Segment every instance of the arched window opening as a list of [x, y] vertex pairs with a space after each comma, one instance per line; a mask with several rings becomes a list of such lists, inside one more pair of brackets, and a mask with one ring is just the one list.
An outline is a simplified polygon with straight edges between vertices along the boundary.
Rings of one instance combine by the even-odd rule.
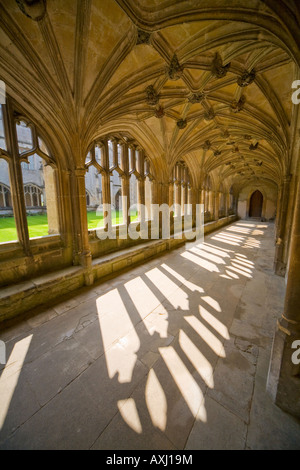
[[151, 166], [150, 161], [148, 158], [144, 158], [144, 166], [145, 188], [145, 205], [146, 211], [145, 216], [145, 220], [151, 220], [153, 215], [152, 213], [153, 195], [153, 177], [151, 171]]
[[24, 186], [25, 200], [25, 204], [27, 208], [32, 208], [30, 209], [37, 208], [42, 209], [43, 207], [44, 198], [43, 193], [41, 188], [32, 184], [30, 184]]
[[4, 185], [2, 184], [0, 184], [0, 210], [7, 209], [11, 209], [12, 207], [11, 196], [10, 189]]
[[8, 162], [2, 158], [0, 158], [0, 243], [13, 241], [17, 241], [18, 237], [16, 227], [13, 209], [12, 198], [10, 187], [9, 169]]
[[102, 188], [101, 159], [101, 149], [97, 146], [88, 152], [86, 159], [85, 164], [87, 170], [85, 174], [86, 201], [87, 207], [87, 215], [88, 229], [93, 229], [103, 227], [104, 222], [103, 219], [103, 207]]
[[[59, 214], [57, 200], [57, 180], [56, 163], [47, 145], [36, 126], [27, 117], [22, 115], [14, 108], [10, 113], [6, 105], [0, 105], [0, 144], [5, 161], [1, 158], [0, 167], [0, 185], [5, 186], [8, 190], [2, 190], [2, 203], [6, 205], [0, 208], [0, 216], [2, 216], [2, 227], [4, 227], [4, 215], [12, 217], [13, 205], [16, 205], [15, 220], [16, 227], [15, 234], [18, 233], [22, 246], [28, 248], [29, 238], [59, 234]], [[7, 128], [14, 127], [16, 132], [5, 135], [6, 124]], [[14, 235], [6, 240], [16, 240], [18, 236]], [[1, 241], [5, 241], [1, 235]]]
[[32, 128], [29, 124], [24, 121], [20, 121], [16, 123], [16, 127], [18, 144], [19, 152], [21, 154], [26, 151], [33, 149], [34, 145], [33, 139]]
[[219, 193], [219, 217], [221, 218], [225, 216], [226, 204], [224, 191], [224, 187], [222, 183], [220, 184]]
[[103, 209], [110, 208], [106, 215], [113, 226], [141, 220], [149, 220], [151, 216], [152, 192], [152, 184], [153, 178], [149, 159], [145, 157], [144, 152], [132, 139], [125, 136], [109, 136], [100, 140], [92, 146], [87, 155], [85, 162], [86, 174], [85, 181], [86, 189], [90, 195], [90, 203], [88, 207], [88, 228], [92, 229], [104, 227]]
[[21, 162], [23, 184], [26, 210], [29, 236], [31, 238], [50, 235], [59, 233], [59, 220], [57, 204], [56, 184], [55, 171], [39, 154], [35, 153], [27, 157], [27, 161]]
[[175, 206], [175, 212], [174, 216], [179, 217], [192, 212], [188, 204], [189, 200], [189, 190], [191, 189], [189, 172], [187, 167], [183, 161], [177, 162], [173, 170], [173, 203]]
[[90, 205], [90, 195], [88, 191], [86, 189], [86, 202], [88, 208]]
[[230, 187], [229, 196], [229, 215], [232, 215], [234, 213], [235, 207], [235, 199], [233, 190], [233, 186]]
[[110, 180], [111, 207], [112, 225], [119, 225], [123, 223], [123, 212], [122, 189], [122, 184], [121, 177], [117, 170], [113, 170], [111, 173]]
[[130, 201], [130, 220], [131, 222], [139, 220], [138, 219], [138, 198], [137, 200], [138, 194], [138, 182], [137, 178], [133, 172], [130, 176], [130, 195], [129, 193]]

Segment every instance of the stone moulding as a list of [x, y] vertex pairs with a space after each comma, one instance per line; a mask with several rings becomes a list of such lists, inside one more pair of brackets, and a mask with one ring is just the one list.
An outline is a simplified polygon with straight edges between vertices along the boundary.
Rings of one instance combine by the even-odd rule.
[[46, 13], [46, 0], [16, 0], [16, 2], [23, 14], [25, 15], [29, 18], [35, 21], [39, 21], [43, 19]]

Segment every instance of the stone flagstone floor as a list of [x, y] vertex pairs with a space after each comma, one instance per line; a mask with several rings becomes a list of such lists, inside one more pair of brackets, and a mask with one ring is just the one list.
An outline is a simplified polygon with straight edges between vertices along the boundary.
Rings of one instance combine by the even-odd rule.
[[0, 339], [5, 342], [7, 363], [0, 366], [0, 449], [91, 449], [128, 450], [269, 449], [300, 449], [300, 423], [274, 405], [266, 391], [266, 383], [273, 336], [277, 320], [282, 312], [285, 288], [284, 279], [273, 275], [274, 243], [274, 224], [247, 220], [237, 222], [205, 237], [205, 243], [192, 242], [179, 249], [165, 254], [103, 283], [82, 290], [29, 316], [0, 333]]

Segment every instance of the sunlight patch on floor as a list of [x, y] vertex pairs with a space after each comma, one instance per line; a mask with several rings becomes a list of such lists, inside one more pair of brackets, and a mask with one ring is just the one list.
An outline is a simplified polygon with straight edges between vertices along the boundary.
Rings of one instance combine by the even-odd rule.
[[179, 335], [179, 343], [183, 352], [184, 352], [186, 356], [209, 388], [214, 388], [213, 373], [213, 367], [207, 359], [183, 330], [180, 330]]
[[165, 431], [167, 422], [167, 401], [166, 396], [162, 387], [153, 369], [150, 369], [148, 376], [146, 385], [145, 390], [145, 398], [147, 406], [153, 426], [155, 426], [161, 430], [161, 431]]
[[19, 341], [16, 342], [11, 353], [3, 371], [0, 378], [0, 395], [1, 399], [0, 414], [0, 429], [2, 429], [4, 423], [6, 418], [7, 413], [9, 409], [11, 401], [18, 383], [19, 378], [33, 335], [30, 335]]
[[230, 339], [229, 332], [226, 326], [209, 312], [202, 306], [199, 306], [199, 312], [201, 316], [208, 324], [214, 328], [216, 332], [220, 334], [223, 338], [228, 340]]
[[196, 255], [189, 252], [185, 252], [180, 255], [183, 257], [203, 268], [209, 271], [210, 272], [220, 272], [216, 265], [215, 264], [204, 259], [199, 256]]
[[204, 397], [202, 391], [182, 360], [172, 346], [159, 348], [159, 351], [172, 377], [191, 412], [194, 417], [202, 421], [206, 422], [207, 418], [206, 411], [204, 405]]
[[138, 411], [136, 407], [136, 404], [133, 398], [130, 398], [122, 400], [118, 400], [117, 405], [120, 413], [123, 419], [128, 425], [131, 429], [132, 429], [138, 434], [142, 434], [142, 427], [139, 416]]
[[191, 315], [192, 316], [184, 316], [184, 318], [197, 333], [217, 356], [222, 357], [226, 356], [224, 348], [222, 342], [196, 317]]

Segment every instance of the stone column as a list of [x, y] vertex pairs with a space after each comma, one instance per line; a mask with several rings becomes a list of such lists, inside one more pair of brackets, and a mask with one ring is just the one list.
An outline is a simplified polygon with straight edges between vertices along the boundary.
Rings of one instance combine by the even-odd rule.
[[48, 228], [48, 234], [60, 234], [59, 223], [58, 208], [57, 197], [56, 184], [57, 178], [56, 169], [54, 169], [49, 165], [43, 164], [43, 170], [45, 183], [46, 201], [47, 212]]
[[111, 198], [110, 183], [109, 160], [109, 154], [108, 143], [106, 139], [102, 144], [101, 151], [101, 165], [104, 170], [102, 173], [102, 186], [103, 208], [103, 212], [104, 222], [106, 218], [106, 224], [104, 224], [104, 230], [110, 230], [112, 225], [111, 216]]
[[113, 165], [114, 168], [118, 166], [118, 149], [117, 147], [118, 143], [116, 139], [115, 138], [111, 138], [112, 145], [113, 157], [112, 161]]
[[217, 191], [215, 191], [214, 194], [214, 220], [218, 221], [219, 220], [219, 216], [220, 198], [220, 193]]
[[[168, 186], [168, 204], [170, 208], [172, 208], [174, 201], [174, 183], [173, 181], [169, 181]], [[170, 234], [173, 234], [174, 228], [174, 211], [171, 211], [170, 209]]]
[[275, 251], [274, 270], [277, 275], [285, 276], [286, 268], [286, 262], [284, 254], [285, 250], [285, 245], [286, 241], [285, 239], [288, 208], [290, 192], [291, 175], [286, 175], [283, 180], [280, 193], [281, 197], [280, 210], [278, 216], [277, 234]]
[[209, 190], [208, 203], [208, 209], [211, 215], [211, 218], [214, 219], [215, 217], [215, 193], [211, 190]]
[[144, 165], [144, 150], [138, 147], [137, 150], [137, 158], [136, 165], [139, 176], [137, 184], [138, 186], [137, 194], [138, 216], [138, 220], [142, 222], [146, 221], [145, 220], [145, 188]]
[[147, 211], [147, 219], [150, 220], [151, 220], [152, 214], [152, 182], [149, 177], [146, 177], [145, 180], [145, 204]]
[[230, 208], [230, 193], [226, 193], [225, 196], [225, 216], [227, 217], [229, 216]]
[[297, 191], [295, 200], [294, 215], [291, 234], [287, 276], [286, 290], [283, 315], [278, 324], [274, 339], [267, 386], [268, 390], [272, 395], [275, 402], [279, 407], [300, 419], [300, 307], [300, 210], [300, 179], [297, 185]]
[[188, 214], [192, 216], [192, 226], [194, 227], [196, 223], [196, 207], [198, 203], [200, 195], [199, 190], [191, 187], [189, 187], [188, 190], [188, 204], [190, 205], [189, 208]]
[[200, 190], [200, 204], [205, 204], [205, 189], [203, 188], [201, 189]]

